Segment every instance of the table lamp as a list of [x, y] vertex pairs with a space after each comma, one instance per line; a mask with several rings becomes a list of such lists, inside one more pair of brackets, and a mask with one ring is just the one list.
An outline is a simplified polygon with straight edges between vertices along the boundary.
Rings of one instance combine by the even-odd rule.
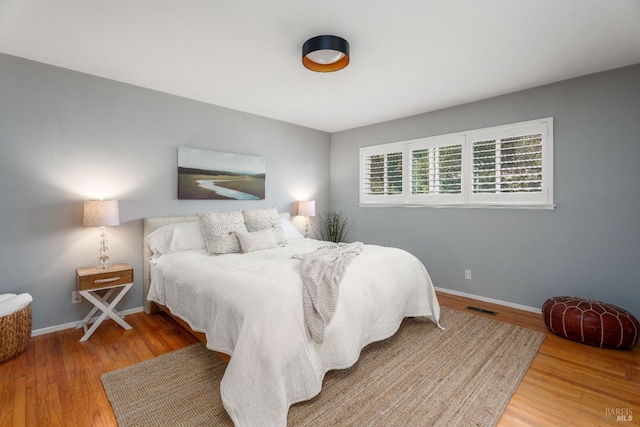
[[306, 216], [305, 231], [305, 237], [309, 237], [309, 228], [310, 224], [309, 217], [315, 217], [316, 213], [315, 206], [315, 200], [309, 201], [298, 201], [298, 216]]
[[99, 264], [96, 268], [106, 269], [110, 267], [108, 253], [106, 234], [106, 226], [119, 226], [119, 213], [117, 200], [88, 200], [84, 204], [83, 226], [88, 227], [100, 227], [100, 253]]

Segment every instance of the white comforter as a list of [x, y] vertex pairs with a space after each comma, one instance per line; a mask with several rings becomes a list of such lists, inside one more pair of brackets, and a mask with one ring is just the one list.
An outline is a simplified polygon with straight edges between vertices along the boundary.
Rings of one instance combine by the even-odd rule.
[[341, 284], [337, 310], [326, 330], [324, 344], [314, 343], [305, 324], [302, 300], [303, 285], [299, 274], [301, 261], [291, 257], [296, 254], [312, 251], [328, 243], [307, 239], [283, 247], [244, 254], [208, 256], [204, 250], [193, 250], [164, 255], [152, 261], [152, 279], [148, 299], [164, 305], [190, 325], [192, 329], [206, 334], [209, 348], [232, 356], [221, 383], [221, 393], [224, 406], [236, 426], [286, 426], [288, 409], [291, 404], [312, 398], [320, 392], [324, 375], [329, 370], [349, 367], [357, 361], [361, 350], [367, 344], [390, 337], [395, 333], [404, 317], [426, 316], [438, 325], [440, 310], [430, 277], [421, 262], [410, 254], [400, 249], [366, 245], [349, 267]]

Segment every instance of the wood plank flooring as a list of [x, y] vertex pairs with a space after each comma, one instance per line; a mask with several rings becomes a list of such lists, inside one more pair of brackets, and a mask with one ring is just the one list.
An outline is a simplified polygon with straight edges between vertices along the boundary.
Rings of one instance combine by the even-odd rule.
[[[80, 343], [81, 330], [71, 329], [32, 338], [27, 351], [16, 358], [0, 364], [0, 426], [116, 426], [116, 421], [101, 384], [100, 377], [103, 373], [139, 362], [192, 344], [198, 341], [165, 314], [149, 315], [140, 313], [127, 316], [127, 322], [133, 326], [132, 331], [125, 331], [111, 320], [104, 322], [87, 342]], [[509, 404], [500, 422], [499, 426], [573, 426], [640, 425], [640, 344], [630, 351], [605, 350], [582, 345], [560, 338], [548, 332], [540, 316], [532, 313], [443, 293], [438, 293], [441, 305], [462, 310], [471, 305], [498, 312], [496, 316], [475, 314], [545, 332], [547, 336], [531, 366]], [[632, 421], [616, 421], [617, 414], [633, 417]]]
[[[498, 312], [496, 316], [477, 314], [547, 333], [544, 342], [499, 422], [499, 426], [579, 426], [640, 425], [640, 383], [633, 373], [640, 369], [640, 344], [635, 346], [631, 351], [603, 349], [587, 346], [561, 338], [549, 332], [540, 315], [534, 313], [446, 294], [438, 293], [440, 305], [463, 310], [470, 305]], [[615, 413], [631, 415], [632, 421], [618, 421]]]

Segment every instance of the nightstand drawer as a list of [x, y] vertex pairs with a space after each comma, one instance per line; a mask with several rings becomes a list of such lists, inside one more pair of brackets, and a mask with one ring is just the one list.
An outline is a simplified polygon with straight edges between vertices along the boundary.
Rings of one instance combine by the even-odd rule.
[[115, 264], [115, 265], [105, 270], [94, 267], [78, 268], [77, 271], [77, 287], [79, 291], [103, 288], [133, 283], [133, 268], [127, 264]]

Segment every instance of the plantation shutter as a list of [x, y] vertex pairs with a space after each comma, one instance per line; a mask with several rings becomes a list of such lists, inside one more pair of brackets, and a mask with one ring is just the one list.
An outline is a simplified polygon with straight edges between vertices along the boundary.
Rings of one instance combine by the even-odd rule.
[[392, 200], [402, 196], [404, 187], [404, 150], [403, 146], [396, 144], [387, 144], [381, 146], [361, 148], [361, 168], [360, 166], [361, 178], [360, 188], [361, 194], [361, 201], [386, 200]]
[[411, 150], [411, 195], [442, 194], [457, 194], [461, 193], [462, 180], [461, 174], [462, 170], [462, 144], [424, 148]]
[[470, 157], [469, 201], [473, 203], [545, 204], [551, 205], [553, 200], [552, 187], [553, 173], [552, 164], [552, 118], [491, 128], [469, 133]]
[[496, 194], [507, 193], [542, 192], [543, 175], [542, 152], [542, 134], [538, 133], [492, 140], [473, 141], [473, 193], [492, 193]]
[[407, 196], [410, 203], [456, 203], [463, 202], [463, 161], [464, 139], [463, 135], [446, 135], [412, 140], [408, 142], [409, 168], [410, 166], [409, 179], [410, 194]]
[[553, 117], [461, 132], [421, 138], [360, 148], [360, 205], [465, 207], [494, 207], [553, 209]]

